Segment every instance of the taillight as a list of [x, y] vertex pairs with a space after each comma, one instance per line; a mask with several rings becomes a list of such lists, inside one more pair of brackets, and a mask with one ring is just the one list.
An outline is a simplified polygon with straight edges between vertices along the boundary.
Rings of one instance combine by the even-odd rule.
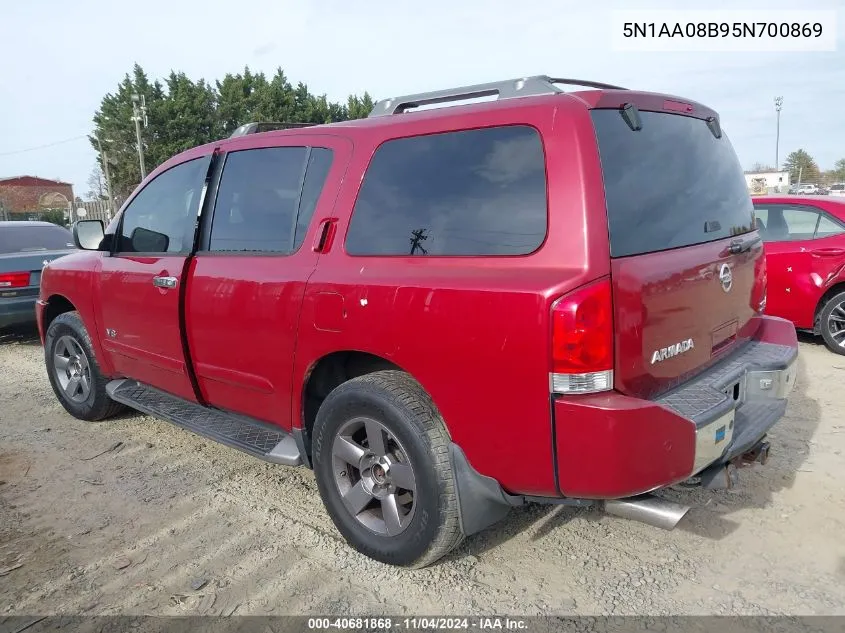
[[27, 287], [29, 284], [30, 272], [14, 272], [12, 273], [0, 273], [0, 288], [16, 288]]
[[558, 394], [591, 393], [613, 389], [613, 326], [611, 281], [607, 279], [589, 285], [559, 299], [552, 306], [551, 392]]

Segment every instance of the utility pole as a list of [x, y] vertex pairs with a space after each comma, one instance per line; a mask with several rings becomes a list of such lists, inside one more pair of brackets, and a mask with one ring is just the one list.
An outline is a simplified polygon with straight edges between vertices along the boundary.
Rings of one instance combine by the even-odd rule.
[[136, 135], [141, 177], [142, 181], [146, 176], [141, 133], [141, 122], [146, 128], [147, 124], [147, 114], [144, 95], [133, 93], [131, 96], [133, 108], [133, 115], [131, 119], [135, 124]]
[[428, 236], [424, 235], [425, 229], [418, 229], [416, 230], [412, 230], [412, 238], [410, 239], [411, 245], [410, 255], [414, 255], [418, 251], [425, 255], [429, 252], [422, 246], [420, 242], [427, 240]]
[[109, 171], [108, 158], [103, 148], [99, 133], [95, 131], [95, 137], [97, 141], [100, 154], [103, 166], [103, 170], [106, 181], [106, 185], [109, 202], [109, 216], [112, 217], [116, 212]]
[[780, 116], [781, 111], [783, 102], [783, 96], [779, 96], [774, 99], [775, 106], [777, 119], [776, 138], [776, 152], [775, 169], [780, 172], [779, 159], [779, 138]]

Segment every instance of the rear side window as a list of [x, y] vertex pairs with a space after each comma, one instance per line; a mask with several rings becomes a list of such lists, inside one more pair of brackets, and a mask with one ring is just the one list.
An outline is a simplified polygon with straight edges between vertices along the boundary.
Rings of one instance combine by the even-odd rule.
[[24, 252], [34, 252], [48, 250], [65, 250], [74, 248], [73, 237], [67, 229], [56, 225], [50, 226], [11, 226], [7, 225], [0, 228], [0, 254]]
[[750, 231], [753, 226], [753, 209], [741, 166], [726, 135], [717, 140], [704, 121], [687, 116], [641, 111], [642, 128], [635, 132], [628, 126], [618, 110], [593, 110], [591, 114], [596, 133], [603, 172], [612, 257], [623, 257], [714, 241]]
[[365, 176], [353, 212], [346, 241], [346, 251], [353, 255], [472, 256], [497, 255], [523, 255], [535, 251], [545, 239], [547, 220], [545, 161], [541, 140], [536, 130], [527, 126], [507, 126], [454, 132], [392, 140], [378, 147]]
[[845, 226], [834, 220], [826, 216], [822, 215], [820, 218], [816, 231], [815, 238], [828, 237], [845, 233]]

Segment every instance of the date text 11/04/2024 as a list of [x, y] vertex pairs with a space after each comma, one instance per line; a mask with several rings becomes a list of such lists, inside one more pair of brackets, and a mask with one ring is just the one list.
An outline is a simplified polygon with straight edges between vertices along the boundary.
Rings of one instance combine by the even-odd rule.
[[353, 617], [339, 618], [309, 618], [307, 627], [311, 630], [362, 630], [387, 631], [404, 629], [428, 631], [443, 630], [528, 630], [528, 623], [523, 619], [507, 617], [477, 617], [473, 618], [459, 617], [455, 618], [439, 617], [421, 617], [395, 618], [377, 617], [373, 618]]
[[822, 37], [823, 25], [818, 22], [811, 23], [789, 22], [676, 22], [672, 23], [664, 22], [624, 22], [623, 27], [623, 37], [628, 38], [719, 38], [764, 38], [814, 38]]

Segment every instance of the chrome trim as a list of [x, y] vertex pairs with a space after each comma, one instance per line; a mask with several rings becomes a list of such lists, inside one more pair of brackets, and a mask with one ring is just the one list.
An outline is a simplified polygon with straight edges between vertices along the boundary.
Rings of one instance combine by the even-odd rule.
[[746, 373], [746, 383], [745, 392], [747, 400], [772, 399], [784, 399], [789, 395], [794, 387], [797, 377], [798, 364], [797, 357], [783, 370], [752, 370]]
[[159, 276], [155, 276], [153, 279], [153, 285], [160, 288], [171, 289], [176, 287], [178, 282], [177, 277]]
[[719, 280], [722, 288], [725, 293], [729, 292], [732, 288], [733, 280], [732, 271], [730, 265], [726, 263], [723, 263], [720, 269], [719, 276]]
[[693, 476], [722, 456], [731, 443], [733, 438], [735, 410], [732, 410], [707, 425], [696, 428], [695, 452]]

